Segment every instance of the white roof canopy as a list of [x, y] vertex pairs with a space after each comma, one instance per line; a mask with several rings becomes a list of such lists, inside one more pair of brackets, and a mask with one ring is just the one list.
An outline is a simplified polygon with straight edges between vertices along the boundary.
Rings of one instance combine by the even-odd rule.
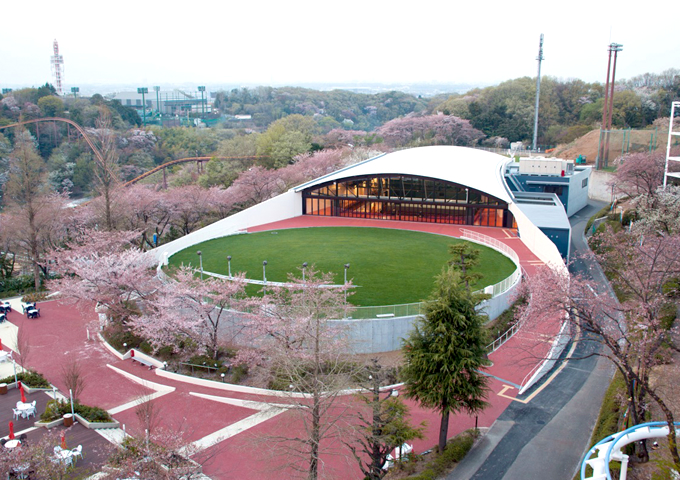
[[510, 160], [500, 155], [481, 150], [464, 147], [448, 146], [429, 146], [402, 150], [378, 156], [352, 166], [342, 169], [299, 186], [293, 189], [297, 192], [316, 185], [349, 177], [391, 174], [428, 177], [455, 183], [490, 195], [511, 204], [513, 200], [506, 187], [503, 177], [504, 166]]

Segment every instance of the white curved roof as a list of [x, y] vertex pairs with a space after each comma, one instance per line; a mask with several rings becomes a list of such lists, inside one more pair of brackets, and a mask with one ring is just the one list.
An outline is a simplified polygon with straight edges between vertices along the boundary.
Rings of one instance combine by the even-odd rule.
[[356, 176], [384, 174], [412, 175], [428, 177], [452, 182], [475, 189], [512, 204], [512, 199], [505, 185], [503, 177], [504, 165], [509, 161], [507, 157], [481, 150], [464, 147], [450, 146], [429, 146], [402, 150], [378, 156], [319, 178], [293, 189], [297, 191], [330, 181]]

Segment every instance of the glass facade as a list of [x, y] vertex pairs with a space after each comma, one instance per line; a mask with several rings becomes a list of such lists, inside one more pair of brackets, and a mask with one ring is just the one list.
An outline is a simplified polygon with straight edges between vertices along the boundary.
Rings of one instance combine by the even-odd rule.
[[380, 175], [348, 178], [323, 184], [303, 190], [303, 213], [309, 215], [334, 216], [469, 225], [515, 228], [514, 219], [505, 202], [477, 190], [453, 183], [424, 177], [396, 175]]

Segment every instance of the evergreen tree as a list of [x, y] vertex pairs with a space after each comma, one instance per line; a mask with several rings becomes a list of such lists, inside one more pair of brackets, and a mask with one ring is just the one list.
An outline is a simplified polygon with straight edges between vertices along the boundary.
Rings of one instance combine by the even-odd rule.
[[480, 253], [478, 249], [473, 248], [470, 243], [466, 242], [460, 243], [449, 245], [449, 252], [453, 257], [449, 263], [453, 268], [461, 273], [461, 278], [465, 284], [467, 290], [469, 291], [471, 283], [472, 285], [483, 277], [479, 272], [470, 272], [469, 269], [477, 266], [479, 262], [478, 258]]
[[489, 296], [470, 293], [466, 287], [460, 273], [450, 267], [445, 267], [436, 280], [435, 288], [425, 306], [425, 315], [418, 318], [414, 330], [404, 342], [403, 347], [406, 364], [404, 371], [406, 397], [417, 400], [422, 406], [435, 409], [441, 413], [439, 444], [440, 452], [446, 447], [449, 418], [450, 413], [464, 411], [472, 414], [486, 408], [487, 378], [478, 371], [486, 364], [486, 332], [483, 326], [484, 316], [476, 311], [477, 304]]

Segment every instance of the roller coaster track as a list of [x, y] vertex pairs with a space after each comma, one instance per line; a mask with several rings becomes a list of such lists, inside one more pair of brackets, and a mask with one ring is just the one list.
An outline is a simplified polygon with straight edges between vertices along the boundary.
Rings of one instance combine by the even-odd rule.
[[219, 159], [225, 159], [229, 160], [234, 159], [251, 159], [262, 158], [259, 156], [250, 156], [230, 157], [208, 156], [202, 157], [190, 157], [168, 161], [123, 184], [122, 186], [125, 187], [129, 186], [159, 171], [171, 166], [178, 164], [192, 162], [202, 162], [211, 160], [212, 158]]
[[73, 126], [83, 137], [94, 153], [97, 160], [100, 165], [112, 178], [116, 179], [116, 178], [107, 166], [106, 162], [103, 157], [102, 154], [86, 132], [80, 125], [73, 121], [68, 119], [57, 117], [47, 117], [49, 118], [34, 119], [15, 123], [4, 126], [0, 126], [0, 130], [7, 128], [42, 122], [53, 122], [57, 121], [66, 123]]
[[[102, 154], [84, 129], [80, 125], [73, 121], [68, 119], [57, 117], [50, 117], [46, 118], [36, 119], [18, 122], [4, 126], [0, 126], [0, 130], [13, 127], [42, 122], [63, 122], [73, 126], [82, 136], [93, 152], [100, 166], [118, 183], [117, 177], [111, 171], [108, 167], [104, 159]], [[206, 157], [190, 157], [168, 161], [123, 184], [123, 188], [129, 186], [153, 174], [170, 166], [183, 163], [208, 161], [212, 158], [223, 159], [252, 159], [261, 158], [261, 156], [222, 157], [216, 157], [208, 156]]]

